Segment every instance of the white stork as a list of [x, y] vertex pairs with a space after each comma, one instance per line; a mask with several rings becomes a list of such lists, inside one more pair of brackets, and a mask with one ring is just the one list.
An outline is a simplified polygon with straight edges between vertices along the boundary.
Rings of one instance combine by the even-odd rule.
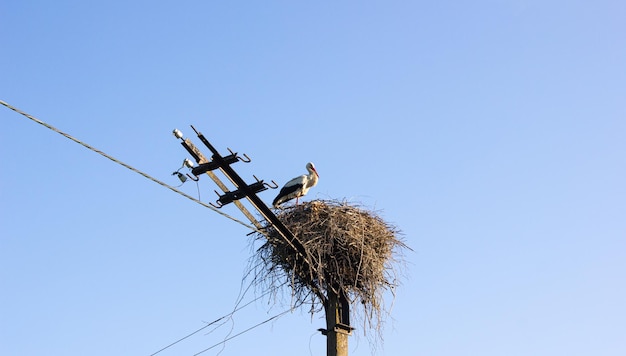
[[272, 203], [275, 208], [277, 208], [283, 203], [296, 198], [296, 204], [298, 204], [298, 198], [307, 194], [310, 188], [317, 184], [319, 176], [312, 162], [310, 162], [305, 166], [309, 173], [308, 175], [302, 175], [291, 180], [286, 183]]

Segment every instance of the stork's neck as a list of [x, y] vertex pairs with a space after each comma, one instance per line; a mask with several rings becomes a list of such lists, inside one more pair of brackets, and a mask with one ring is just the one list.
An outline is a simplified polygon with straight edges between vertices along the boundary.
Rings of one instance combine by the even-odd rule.
[[307, 185], [308, 187], [312, 187], [316, 185], [318, 181], [318, 177], [319, 179], [317, 172], [310, 168], [308, 168], [306, 169], [310, 172], [309, 173], [307, 181]]

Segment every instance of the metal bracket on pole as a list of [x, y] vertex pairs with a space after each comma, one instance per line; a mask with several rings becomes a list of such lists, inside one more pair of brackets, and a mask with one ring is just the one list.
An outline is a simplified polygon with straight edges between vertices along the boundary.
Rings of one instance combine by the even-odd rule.
[[233, 154], [222, 158], [220, 162], [213, 161], [205, 163], [200, 164], [192, 169], [192, 174], [197, 176], [207, 172], [212, 171], [219, 168], [223, 165], [229, 165], [240, 160], [236, 155], [237, 154]]
[[220, 208], [225, 205], [237, 200], [239, 200], [248, 196], [248, 194], [254, 194], [264, 190], [268, 189], [263, 181], [259, 181], [254, 183], [247, 186], [246, 189], [240, 189], [233, 191], [228, 191], [224, 193], [226, 194], [220, 195], [218, 193], [219, 199], [218, 197], [217, 203]]
[[334, 329], [337, 332], [342, 333], [347, 335], [351, 335], [354, 328], [350, 326], [350, 305], [348, 300], [344, 293], [340, 293], [338, 300], [338, 309], [339, 319], [336, 323]]

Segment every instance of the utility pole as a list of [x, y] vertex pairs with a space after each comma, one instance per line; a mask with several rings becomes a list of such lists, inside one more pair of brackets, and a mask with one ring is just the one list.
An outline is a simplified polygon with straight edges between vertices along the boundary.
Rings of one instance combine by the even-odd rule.
[[327, 299], [324, 305], [326, 317], [326, 321], [327, 329], [321, 332], [327, 336], [327, 356], [348, 356], [348, 338], [351, 334], [352, 329], [349, 323], [349, 302], [343, 293], [338, 294], [329, 288], [327, 291]]
[[[310, 259], [305, 247], [256, 194], [269, 188], [274, 189], [278, 187], [274, 181], [272, 186], [257, 179], [255, 183], [247, 184], [234, 170], [230, 165], [239, 161], [250, 162], [249, 158], [244, 154], [245, 159], [229, 150], [231, 154], [227, 156], [222, 156], [206, 137], [191, 126], [201, 141], [212, 153], [211, 160], [207, 159], [189, 139], [183, 139], [182, 134], [179, 130], [174, 130], [175, 136], [182, 140], [181, 144], [194, 158], [199, 165], [192, 168], [193, 180], [198, 180], [200, 175], [206, 172], [224, 193], [223, 195], [218, 194], [218, 199], [215, 204], [209, 203], [216, 208], [220, 208], [227, 204], [233, 202], [259, 231], [263, 232], [263, 227], [245, 207], [239, 200], [246, 198], [268, 223], [272, 225], [281, 236], [294, 250], [302, 260], [300, 262], [305, 270], [312, 274]], [[349, 301], [343, 292], [335, 292], [330, 286], [326, 286], [326, 294], [324, 294], [321, 285], [316, 285], [313, 291], [324, 303], [326, 318], [326, 329], [320, 329], [323, 335], [327, 335], [327, 356], [348, 356], [348, 337], [353, 329], [350, 325], [349, 310]], [[229, 192], [225, 184], [220, 181], [213, 171], [218, 169], [225, 175], [237, 189]]]

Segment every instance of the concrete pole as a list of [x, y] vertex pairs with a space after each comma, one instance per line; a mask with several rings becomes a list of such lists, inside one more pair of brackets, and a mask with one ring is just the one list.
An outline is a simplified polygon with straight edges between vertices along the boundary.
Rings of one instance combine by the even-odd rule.
[[345, 307], [345, 303], [340, 302], [340, 297], [330, 289], [328, 292], [326, 306], [325, 304], [326, 322], [327, 350], [327, 356], [348, 356], [348, 341], [349, 331], [342, 327], [342, 313], [350, 311], [341, 309]]

